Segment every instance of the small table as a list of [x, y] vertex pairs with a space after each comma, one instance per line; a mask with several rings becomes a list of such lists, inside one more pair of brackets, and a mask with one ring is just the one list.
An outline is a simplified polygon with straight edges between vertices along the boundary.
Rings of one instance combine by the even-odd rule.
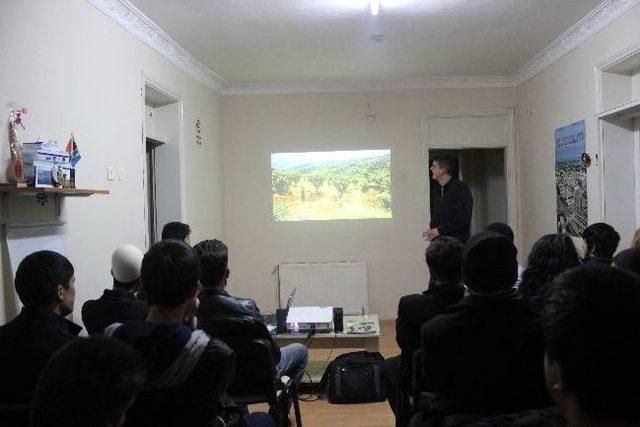
[[[344, 332], [337, 333], [331, 332], [315, 333], [312, 338], [309, 348], [310, 352], [310, 359], [308, 371], [312, 374], [311, 382], [315, 383], [319, 382], [328, 362], [340, 354], [347, 352], [356, 350], [379, 351], [380, 328], [378, 315], [373, 314], [371, 315], [345, 315], [343, 319], [344, 327]], [[296, 342], [303, 343], [307, 340], [308, 333], [283, 333], [274, 336], [277, 345], [282, 346]], [[363, 323], [372, 324], [371, 331], [366, 333], [351, 333], [347, 332], [350, 326], [357, 325]]]

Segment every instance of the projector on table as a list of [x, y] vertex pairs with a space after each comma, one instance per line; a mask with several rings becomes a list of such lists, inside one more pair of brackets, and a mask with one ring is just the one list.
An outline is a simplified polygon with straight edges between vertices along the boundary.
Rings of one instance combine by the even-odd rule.
[[288, 313], [286, 322], [287, 330], [294, 332], [307, 332], [314, 330], [317, 332], [330, 332], [333, 328], [333, 307], [290, 307]]

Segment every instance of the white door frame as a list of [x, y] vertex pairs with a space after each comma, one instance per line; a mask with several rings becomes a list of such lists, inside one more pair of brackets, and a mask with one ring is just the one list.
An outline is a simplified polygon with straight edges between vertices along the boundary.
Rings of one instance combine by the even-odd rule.
[[[453, 149], [457, 150], [468, 149], [504, 149], [504, 162], [505, 180], [507, 192], [507, 213], [508, 222], [514, 231], [516, 247], [520, 247], [521, 238], [520, 233], [520, 227], [518, 189], [519, 181], [518, 172], [518, 162], [515, 131], [515, 116], [513, 108], [493, 110], [483, 110], [467, 112], [437, 113], [426, 112], [422, 114], [422, 137], [421, 146], [423, 157], [423, 164], [421, 176], [423, 185], [422, 198], [424, 229], [428, 228], [430, 215], [429, 160], [429, 149]], [[505, 134], [504, 143], [495, 145], [467, 144], [456, 146], [439, 146], [433, 147], [430, 138], [430, 120], [446, 118], [478, 118], [504, 116], [505, 120]]]
[[153, 78], [143, 71], [141, 75], [141, 100], [142, 122], [142, 128], [141, 149], [143, 161], [143, 169], [142, 180], [144, 204], [144, 210], [143, 214], [145, 222], [145, 246], [149, 247], [150, 238], [147, 223], [148, 225], [147, 211], [148, 213], [147, 180], [146, 151], [146, 139], [147, 135], [146, 122], [146, 91], [145, 87], [149, 86], [165, 95], [175, 101], [178, 105], [178, 130], [178, 162], [180, 182], [180, 220], [186, 222], [185, 178], [184, 159], [184, 150], [183, 137], [184, 113], [183, 100], [177, 93]]

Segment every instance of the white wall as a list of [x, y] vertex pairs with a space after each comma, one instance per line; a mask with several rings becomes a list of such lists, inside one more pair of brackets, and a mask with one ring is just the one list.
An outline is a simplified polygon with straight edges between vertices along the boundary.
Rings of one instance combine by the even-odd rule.
[[[586, 120], [587, 150], [594, 160], [594, 165], [589, 168], [587, 179], [588, 189], [589, 223], [601, 221], [601, 177], [593, 154], [598, 152], [594, 65], [619, 51], [640, 41], [640, 5], [637, 5], [577, 49], [518, 88], [518, 123], [523, 222], [523, 248], [526, 252], [542, 234], [555, 232], [555, 211], [556, 207], [554, 161], [554, 129], [584, 119]], [[529, 117], [528, 111], [533, 111], [533, 117]], [[621, 242], [626, 247], [630, 242]]]
[[[111, 195], [65, 200], [67, 219], [66, 231], [68, 255], [76, 270], [77, 290], [75, 320], [79, 321], [79, 310], [85, 299], [97, 297], [110, 283], [110, 254], [117, 245], [129, 242], [143, 248], [146, 225], [144, 207], [143, 174], [144, 151], [141, 136], [144, 105], [140, 94], [143, 72], [183, 99], [183, 129], [186, 220], [192, 227], [194, 240], [222, 233], [223, 215], [220, 201], [223, 193], [221, 151], [219, 135], [219, 99], [208, 89], [181, 71], [87, 2], [80, 0], [12, 0], [0, 2], [0, 102], [3, 108], [10, 100], [23, 104], [31, 110], [25, 121], [31, 135], [38, 135], [66, 141], [70, 132], [74, 131], [83, 158], [78, 167], [78, 187], [109, 189]], [[8, 162], [6, 112], [1, 110], [0, 141], [3, 168]], [[106, 166], [122, 167], [125, 171], [124, 181], [106, 181]], [[0, 292], [0, 323], [14, 314], [4, 292]], [[196, 117], [202, 118], [204, 128], [204, 145], [196, 146], [194, 125]], [[7, 271], [6, 251], [3, 247], [2, 270]], [[3, 288], [10, 289], [13, 285], [4, 281]]]
[[[264, 310], [272, 310], [277, 306], [274, 267], [278, 262], [313, 261], [363, 260], [368, 263], [370, 309], [384, 318], [395, 318], [399, 296], [424, 290], [427, 280], [424, 258], [425, 243], [419, 238], [424, 226], [424, 189], [421, 179], [423, 164], [421, 121], [423, 112], [461, 112], [512, 107], [515, 101], [515, 89], [480, 89], [476, 90], [443, 90], [392, 92], [224, 97], [222, 101], [222, 130], [225, 169], [225, 228], [230, 254], [230, 292], [255, 298]], [[393, 220], [313, 221], [295, 223], [275, 223], [272, 218], [270, 152], [326, 151], [391, 147]], [[366, 122], [367, 102], [377, 114], [375, 123]]]

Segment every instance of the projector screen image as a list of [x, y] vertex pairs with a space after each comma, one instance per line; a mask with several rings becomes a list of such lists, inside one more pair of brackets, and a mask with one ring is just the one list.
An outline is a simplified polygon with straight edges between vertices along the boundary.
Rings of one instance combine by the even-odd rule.
[[390, 150], [368, 150], [296, 153], [271, 153], [273, 208], [273, 216], [276, 221], [293, 221], [347, 219], [391, 218], [390, 159]]

